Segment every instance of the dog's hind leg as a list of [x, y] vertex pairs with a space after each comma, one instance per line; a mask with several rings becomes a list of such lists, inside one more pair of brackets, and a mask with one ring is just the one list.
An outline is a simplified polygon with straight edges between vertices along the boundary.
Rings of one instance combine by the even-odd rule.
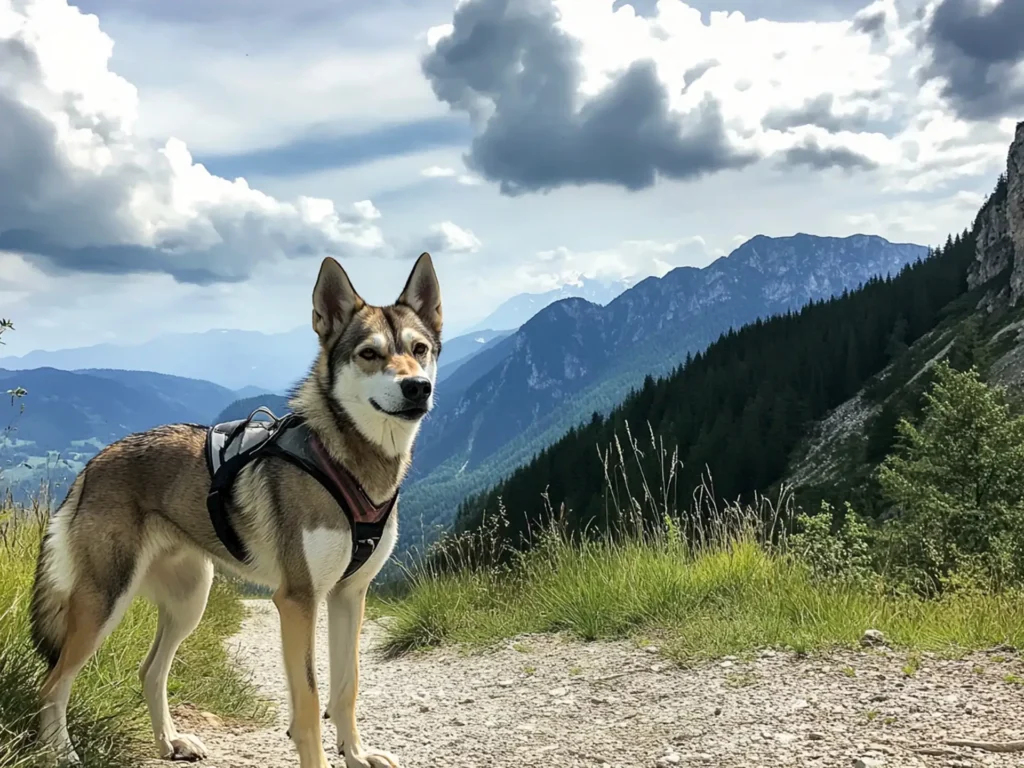
[[153, 727], [154, 736], [159, 756], [171, 760], [198, 760], [207, 757], [206, 748], [196, 735], [178, 734], [170, 713], [167, 698], [167, 682], [171, 666], [178, 647], [196, 628], [205, 610], [213, 576], [213, 564], [201, 554], [185, 551], [159, 557], [151, 565], [142, 584], [142, 592], [157, 604], [159, 617], [156, 637], [147, 659], [140, 668], [140, 676]]
[[280, 615], [282, 644], [285, 670], [290, 692], [291, 711], [289, 734], [296, 746], [299, 756], [300, 768], [331, 768], [322, 745], [318, 690], [314, 665], [315, 657], [315, 630], [318, 602], [312, 594], [290, 591], [283, 585], [272, 597]]
[[61, 763], [76, 764], [82, 762], [73, 747], [67, 728], [67, 708], [73, 683], [77, 675], [102, 642], [105, 624], [109, 615], [109, 610], [105, 609], [103, 596], [96, 591], [80, 587], [68, 597], [66, 609], [66, 628], [57, 662], [45, 679], [40, 691], [42, 706], [40, 710], [40, 740], [52, 749]]
[[359, 679], [359, 639], [364, 614], [367, 583], [348, 584], [341, 581], [328, 596], [330, 679], [330, 698], [327, 710], [337, 729], [337, 744], [339, 753], [345, 757], [346, 768], [398, 768], [397, 758], [385, 752], [365, 749], [362, 744], [356, 722], [356, 703]]

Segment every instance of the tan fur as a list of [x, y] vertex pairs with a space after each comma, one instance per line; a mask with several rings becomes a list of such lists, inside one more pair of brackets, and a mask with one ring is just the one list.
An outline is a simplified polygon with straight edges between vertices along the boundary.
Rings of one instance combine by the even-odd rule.
[[[392, 514], [380, 546], [356, 574], [338, 584], [351, 553], [349, 524], [331, 494], [314, 479], [289, 463], [272, 459], [245, 467], [236, 480], [229, 514], [252, 559], [244, 566], [229, 554], [214, 532], [205, 504], [210, 480], [204, 456], [206, 427], [173, 424], [130, 436], [105, 448], [86, 465], [52, 519], [40, 553], [32, 607], [33, 637], [52, 668], [42, 689], [44, 736], [66, 760], [76, 760], [66, 729], [64, 712], [73, 677], [114, 626], [137, 593], [154, 600], [161, 613], [156, 642], [140, 670], [161, 757], [196, 760], [206, 753], [197, 737], [177, 733], [166, 709], [166, 675], [177, 646], [194, 628], [205, 606], [213, 563], [276, 589], [274, 601], [281, 615], [284, 661], [292, 696], [292, 737], [298, 749], [300, 768], [324, 768], [327, 764], [320, 742], [318, 693], [313, 668], [313, 629], [318, 605], [331, 593], [344, 595], [329, 602], [332, 630], [332, 677], [343, 690], [332, 691], [332, 712], [337, 712], [347, 768], [388, 768], [398, 763], [386, 753], [363, 749], [355, 725], [355, 700], [358, 683], [358, 635], [366, 589], [389, 556], [397, 537], [397, 510]], [[339, 264], [326, 258], [314, 291], [312, 328], [320, 338], [320, 353], [289, 401], [293, 411], [304, 417], [332, 457], [346, 466], [376, 504], [392, 497], [405, 475], [418, 422], [375, 411], [346, 389], [346, 382], [383, 382], [390, 394], [406, 376], [433, 378], [440, 347], [440, 297], [429, 256], [422, 255], [402, 293], [413, 299], [387, 307], [372, 307], [358, 297]], [[369, 344], [381, 355], [370, 362], [357, 354]]]

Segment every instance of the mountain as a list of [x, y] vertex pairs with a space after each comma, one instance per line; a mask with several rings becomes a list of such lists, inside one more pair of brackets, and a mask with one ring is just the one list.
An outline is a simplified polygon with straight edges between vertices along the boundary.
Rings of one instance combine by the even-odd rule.
[[213, 419], [210, 423], [222, 423], [248, 417], [253, 411], [262, 406], [267, 408], [275, 415], [280, 417], [289, 412], [288, 400], [286, 396], [270, 394], [265, 394], [237, 400], [231, 403]]
[[[713, 481], [710, 492], [717, 500], [750, 499], [756, 492], [772, 494], [785, 482], [806, 510], [827, 499], [838, 509], [849, 500], [858, 512], [878, 518], [892, 513], [879, 493], [874, 469], [895, 444], [899, 419], [917, 419], [931, 378], [931, 367], [942, 358], [961, 371], [974, 366], [990, 382], [1006, 386], [1019, 397], [1024, 391], [1024, 337], [1018, 332], [1024, 319], [1024, 123], [1020, 123], [1008, 156], [1008, 167], [969, 230], [950, 238], [927, 259], [906, 267], [894, 278], [872, 279], [858, 290], [731, 331], [660, 381], [650, 377], [607, 417], [596, 414], [485, 492], [468, 499], [459, 511], [458, 530], [473, 529], [501, 506], [506, 523], [495, 533], [514, 545], [526, 541], [548, 521], [551, 509], [559, 510], [560, 524], [572, 532], [613, 530], [620, 519], [606, 488], [605, 469], [596, 453], [619, 440], [626, 455], [624, 473], [613, 456], [611, 470], [620, 493], [636, 496], [649, 485], [660, 500], [662, 469], [674, 450], [680, 451], [669, 491], [681, 507], [707, 470]], [[637, 455], [627, 440], [627, 424], [639, 442]], [[650, 434], [666, 451], [651, 449]]]
[[467, 331], [466, 335], [488, 328], [517, 328], [547, 306], [566, 298], [583, 298], [600, 305], [605, 305], [631, 286], [631, 281], [627, 279], [615, 281], [601, 281], [581, 277], [556, 289], [542, 293], [525, 293], [516, 295], [502, 303], [496, 310]]
[[421, 431], [403, 508], [429, 525], [445, 527], [459, 501], [468, 493], [477, 492], [508, 473], [596, 411], [607, 413], [649, 374], [664, 375], [729, 330], [761, 318], [798, 309], [809, 302], [838, 295], [878, 275], [892, 274], [927, 255], [927, 247], [911, 244], [895, 244], [877, 236], [821, 237], [800, 233], [786, 238], [756, 237], [704, 268], [679, 267], [660, 278], [648, 277], [603, 307], [582, 299], [566, 299], [550, 305], [494, 347], [468, 361], [439, 388], [439, 403]]
[[[608, 531], [624, 520], [606, 494], [605, 467], [597, 454], [620, 442], [626, 461], [610, 456], [611, 471], [623, 494], [639, 495], [648, 486], [660, 501], [666, 462], [674, 451], [680, 451], [667, 491], [682, 505], [708, 472], [713, 481], [712, 492], [718, 502], [750, 498], [754, 493], [771, 490], [785, 475], [789, 461], [811, 424], [859, 392], [893, 360], [940, 325], [967, 290], [966, 272], [974, 248], [973, 237], [965, 234], [927, 258], [902, 268], [896, 277], [872, 277], [860, 288], [827, 300], [815, 300], [800, 310], [753, 321], [738, 330], [730, 330], [664, 379], [647, 376], [641, 386], [606, 417], [595, 413], [587, 424], [576, 427], [486, 492], [468, 499], [459, 510], [457, 530], [474, 530], [502, 508], [506, 522], [497, 534], [514, 544], [526, 542], [550, 520], [542, 496], [546, 493], [563, 522], [571, 532]], [[961, 311], [973, 307], [969, 299], [958, 304]], [[668, 455], [651, 444], [651, 433]], [[638, 441], [636, 450], [630, 445], [629, 433]]]
[[1019, 330], [1024, 311], [1024, 122], [1020, 122], [1008, 152], [1006, 170], [973, 222], [972, 235], [974, 247], [967, 275], [968, 295], [945, 311], [943, 321], [891, 364], [876, 380], [828, 414], [809, 430], [799, 449], [793, 452], [786, 480], [813, 504], [842, 497], [870, 516], [885, 514], [873, 469], [896, 442], [896, 425], [900, 418], [916, 419], [924, 404], [923, 394], [931, 382], [930, 367], [944, 356], [954, 368], [976, 367], [989, 383], [1002, 386], [1018, 401], [1024, 394], [1024, 345]]
[[0, 357], [0, 367], [15, 370], [49, 367], [68, 371], [98, 369], [142, 370], [214, 382], [232, 390], [254, 387], [257, 393], [263, 391], [284, 392], [306, 373], [317, 351], [316, 336], [307, 325], [291, 331], [274, 334], [236, 330], [213, 330], [201, 333], [165, 334], [145, 343], [127, 346], [107, 344], [53, 351], [36, 350], [21, 356]]
[[438, 369], [438, 382], [445, 380], [461, 366], [481, 352], [489, 349], [514, 332], [513, 330], [496, 331], [489, 329], [470, 333], [444, 341]]
[[163, 401], [180, 413], [191, 414], [190, 419], [196, 421], [205, 421], [239, 397], [245, 396], [248, 392], [233, 391], [212, 382], [146, 371], [101, 369], [84, 369], [73, 372], [116, 381], [136, 391], [147, 391]]
[[78, 372], [40, 368], [14, 371], [0, 369], [0, 392], [21, 386], [27, 393], [15, 403], [0, 404], [0, 428], [7, 430], [0, 437], [0, 484], [10, 487], [19, 495], [36, 490], [43, 479], [53, 484], [55, 493], [61, 494], [70, 480], [102, 447], [128, 434], [168, 423], [209, 423], [216, 414], [236, 397], [234, 392], [209, 382], [140, 371], [98, 370]]

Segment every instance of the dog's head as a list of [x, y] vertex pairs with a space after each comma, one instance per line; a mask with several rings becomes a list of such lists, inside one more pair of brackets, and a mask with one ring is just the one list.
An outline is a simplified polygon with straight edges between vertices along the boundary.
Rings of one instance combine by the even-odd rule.
[[438, 355], [441, 347], [442, 314], [440, 289], [429, 253], [423, 253], [417, 261], [400, 296], [393, 305], [379, 307], [367, 304], [357, 293], [343, 268], [332, 257], [324, 258], [313, 294], [312, 323], [321, 343], [321, 372], [326, 378], [327, 394], [348, 416], [363, 435], [395, 455], [408, 450], [421, 420], [433, 407]]

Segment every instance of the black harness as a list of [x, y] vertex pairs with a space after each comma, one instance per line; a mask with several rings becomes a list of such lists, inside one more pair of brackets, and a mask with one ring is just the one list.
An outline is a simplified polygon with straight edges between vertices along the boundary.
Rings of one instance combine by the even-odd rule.
[[[311, 476], [333, 495], [348, 520], [352, 531], [352, 557], [342, 579], [352, 575], [369, 559], [379, 543], [398, 498], [398, 492], [382, 505], [374, 505], [364, 490], [345, 468], [330, 458], [316, 436], [301, 417], [291, 413], [279, 418], [265, 407], [259, 407], [246, 418], [215, 425], [207, 431], [205, 455], [211, 478], [211, 485], [207, 500], [207, 508], [215, 531], [229, 553], [243, 564], [249, 561], [249, 553], [231, 522], [229, 508], [233, 483], [239, 472], [252, 462], [267, 458], [278, 458], [291, 463]], [[269, 416], [271, 421], [253, 421], [254, 417], [261, 412]]]

